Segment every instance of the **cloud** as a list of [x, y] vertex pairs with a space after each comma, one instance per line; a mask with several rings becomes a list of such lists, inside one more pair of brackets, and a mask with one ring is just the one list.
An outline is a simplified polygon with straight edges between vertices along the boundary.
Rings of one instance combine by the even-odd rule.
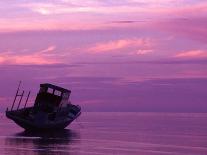
[[38, 52], [40, 55], [40, 53], [43, 54], [49, 53], [55, 50], [56, 48], [56, 46], [53, 45], [49, 46], [49, 47]]
[[185, 13], [186, 11], [185, 10], [189, 11], [188, 12], [198, 8], [201, 9], [202, 12], [205, 11], [206, 6], [205, 8], [206, 3], [204, 2], [198, 2], [194, 3], [190, 2], [182, 2], [175, 0], [148, 0], [147, 2], [142, 0], [125, 0], [120, 2], [108, 1], [101, 1], [97, 0], [93, 1], [89, 0], [83, 1], [85, 0], [62, 0], [64, 1], [42, 2], [32, 2], [25, 4], [20, 4], [19, 6], [23, 8], [26, 8], [34, 12], [38, 13], [42, 15], [60, 14], [77, 13], [94, 13], [111, 14], [116, 13], [114, 14], [121, 13], [146, 13], [155, 14], [175, 12], [181, 15], [181, 13]]
[[3, 64], [52, 64], [56, 62], [56, 61], [49, 60], [41, 56], [39, 56], [31, 54], [31, 55], [16, 56], [8, 55], [0, 56], [0, 63]]
[[[58, 3], [60, 2], [52, 3], [47, 2], [35, 3], [34, 2], [32, 3], [22, 4], [21, 6], [22, 8], [26, 8], [33, 12], [37, 13], [41, 15], [57, 15], [73, 13], [99, 13], [106, 14], [115, 13], [120, 12], [118, 13], [129, 12], [136, 12], [136, 9], [140, 10], [140, 8], [127, 6], [127, 5], [118, 6], [114, 5], [107, 5], [103, 3], [97, 2], [98, 3], [92, 2], [83, 2], [77, 1], [76, 3], [72, 2], [66, 3]], [[110, 8], [115, 8], [113, 9], [108, 9]]]
[[138, 50], [136, 54], [139, 55], [143, 55], [148, 54], [153, 52], [153, 50], [149, 49], [151, 50]]
[[128, 48], [136, 47], [135, 48], [147, 49], [151, 47], [152, 45], [152, 43], [150, 39], [121, 39], [119, 40], [118, 40], [106, 42], [95, 44], [94, 47], [89, 48], [88, 51], [93, 53], [97, 53], [108, 52], [120, 50]]
[[[96, 28], [97, 29], [109, 27], [114, 26], [118, 27], [122, 24], [127, 25], [132, 24], [140, 25], [140, 23], [133, 21], [156, 21], [160, 19], [166, 19], [182, 17], [188, 17], [201, 14], [206, 15], [207, 2], [193, 2], [190, 0], [186, 1], [168, 0], [151, 0], [147, 1], [141, 0], [127, 0], [117, 1], [109, 0], [105, 1], [97, 0], [68, 0], [40, 1], [32, 1], [25, 3], [23, 0], [19, 2], [0, 2], [0, 9], [3, 8], [3, 9], [8, 8], [9, 10], [5, 11], [3, 10], [4, 13], [1, 17], [0, 22], [0, 31], [7, 31], [30, 30], [52, 30], [57, 30], [92, 29]], [[111, 21], [118, 21], [117, 22], [108, 23]], [[19, 14], [19, 9], [21, 11]]]
[[173, 57], [180, 58], [202, 58], [207, 57], [207, 52], [206, 51], [198, 50], [194, 50], [190, 51], [186, 51], [178, 53]]
[[54, 50], [55, 50], [56, 47], [54, 46], [49, 46], [49, 47], [40, 51], [34, 53], [28, 54], [18, 55], [18, 53], [9, 52], [5, 52], [0, 54], [0, 64], [32, 64], [36, 64], [40, 65], [45, 64], [52, 64], [60, 62], [58, 60], [51, 57], [50, 56], [50, 52]]

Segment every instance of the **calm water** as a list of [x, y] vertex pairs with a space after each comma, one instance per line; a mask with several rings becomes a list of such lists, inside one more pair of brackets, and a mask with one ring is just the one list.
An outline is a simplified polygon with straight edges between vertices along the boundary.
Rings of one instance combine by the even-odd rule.
[[83, 113], [80, 118], [65, 130], [57, 133], [37, 133], [33, 134], [24, 132], [21, 128], [17, 127], [13, 122], [6, 119], [4, 115], [1, 115], [0, 132], [0, 154], [8, 154], [12, 155], [25, 154], [29, 155], [32, 154], [64, 154], [77, 155], [81, 154], [92, 155], [105, 155], [107, 154], [112, 155], [116, 154], [131, 155], [129, 154], [138, 155], [160, 155], [164, 154], [175, 155], [207, 155], [207, 114], [184, 114], [162, 113]]

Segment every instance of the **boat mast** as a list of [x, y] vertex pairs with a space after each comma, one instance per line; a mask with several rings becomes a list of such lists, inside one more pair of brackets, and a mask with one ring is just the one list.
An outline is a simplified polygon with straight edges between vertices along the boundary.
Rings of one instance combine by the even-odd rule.
[[22, 100], [23, 94], [24, 96], [24, 92], [23, 90], [22, 94], [18, 95], [20, 96], [21, 96], [21, 97], [18, 104], [17, 111], [19, 108]]
[[11, 110], [12, 111], [16, 100], [17, 96], [20, 96], [18, 95], [21, 83], [21, 81], [19, 81], [19, 83], [15, 97], [12, 105]]
[[29, 93], [28, 93], [26, 101], [24, 107], [25, 108], [27, 104], [29, 97], [31, 92], [29, 90]]

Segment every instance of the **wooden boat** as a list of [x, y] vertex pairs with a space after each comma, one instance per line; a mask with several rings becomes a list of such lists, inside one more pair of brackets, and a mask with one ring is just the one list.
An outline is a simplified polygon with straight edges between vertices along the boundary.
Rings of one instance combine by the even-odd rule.
[[[30, 91], [28, 94], [23, 108], [20, 108], [21, 103], [23, 95], [24, 95], [24, 91], [20, 94], [19, 95], [19, 90], [21, 82], [20, 81], [16, 94], [14, 101], [10, 110], [7, 107], [6, 114], [7, 118], [8, 118], [12, 120], [18, 125], [26, 130], [50, 130], [63, 129], [67, 126], [78, 117], [81, 113], [81, 107], [77, 105], [74, 105], [70, 103], [69, 98], [71, 91], [51, 84], [46, 83], [44, 84], [40, 84], [40, 89], [37, 95], [33, 106], [31, 107], [26, 107], [30, 95]], [[18, 104], [16, 109], [14, 111], [15, 104], [17, 97], [20, 97]]]

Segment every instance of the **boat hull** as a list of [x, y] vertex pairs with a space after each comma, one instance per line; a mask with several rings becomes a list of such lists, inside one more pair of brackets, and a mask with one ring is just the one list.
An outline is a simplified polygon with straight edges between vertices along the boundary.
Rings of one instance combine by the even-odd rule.
[[54, 121], [48, 121], [40, 123], [33, 120], [29, 120], [26, 118], [20, 117], [22, 116], [15, 115], [16, 111], [6, 111], [6, 117], [12, 120], [18, 125], [26, 130], [39, 130], [37, 131], [44, 130], [58, 130], [66, 128], [69, 124], [75, 120], [81, 113], [80, 111], [73, 117], [68, 117], [64, 119], [61, 120], [61, 119]]

